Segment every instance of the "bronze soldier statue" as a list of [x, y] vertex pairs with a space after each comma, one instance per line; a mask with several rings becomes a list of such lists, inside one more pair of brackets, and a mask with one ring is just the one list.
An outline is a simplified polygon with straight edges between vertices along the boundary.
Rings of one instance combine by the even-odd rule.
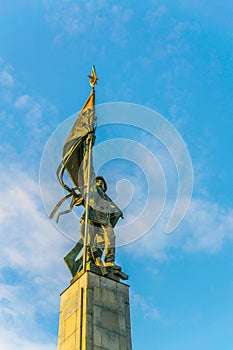
[[[113, 229], [120, 217], [123, 218], [122, 212], [106, 193], [107, 187], [106, 181], [103, 177], [95, 175], [92, 159], [92, 150], [95, 140], [96, 121], [97, 119], [95, 112], [95, 86], [98, 79], [93, 65], [92, 73], [89, 77], [92, 90], [64, 143], [62, 160], [57, 169], [57, 177], [60, 184], [68, 193], [57, 204], [51, 213], [49, 218], [53, 218], [57, 210], [66, 199], [71, 198], [70, 208], [58, 214], [56, 222], [58, 222], [60, 215], [68, 213], [76, 206], [84, 205], [85, 211], [80, 220], [80, 232], [81, 238], [64, 259], [73, 277], [81, 270], [86, 270], [86, 262], [96, 265], [102, 274], [111, 274], [127, 280], [127, 276], [121, 271], [121, 267], [115, 265], [115, 235]], [[64, 182], [64, 175], [65, 171], [69, 176], [74, 186], [72, 187]], [[77, 257], [83, 248], [83, 256]], [[101, 260], [104, 251], [104, 264]]]
[[[91, 193], [92, 193], [88, 213], [88, 229], [87, 252], [87, 261], [96, 264], [97, 266], [116, 267], [115, 262], [115, 235], [113, 230], [120, 216], [123, 220], [123, 214], [122, 212], [106, 193], [107, 187], [106, 180], [101, 176], [97, 176], [95, 185]], [[80, 231], [81, 239], [64, 258], [64, 260], [73, 276], [82, 269], [82, 256], [78, 260], [77, 258], [83, 246], [84, 236], [84, 229], [86, 212], [85, 210], [80, 220]], [[85, 202], [81, 194], [75, 194], [73, 201], [73, 205], [78, 206], [83, 205], [85, 208]], [[104, 259], [105, 263], [104, 265], [101, 259], [104, 251]]]

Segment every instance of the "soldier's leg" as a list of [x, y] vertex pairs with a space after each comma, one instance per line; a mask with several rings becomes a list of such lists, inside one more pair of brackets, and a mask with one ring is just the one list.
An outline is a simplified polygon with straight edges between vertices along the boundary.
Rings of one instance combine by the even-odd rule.
[[114, 263], [115, 259], [115, 235], [113, 229], [111, 225], [102, 225], [101, 227], [103, 231], [104, 236], [105, 250], [105, 263]]
[[98, 252], [98, 257], [101, 258], [102, 258], [103, 253], [105, 248], [103, 247], [105, 247], [104, 242], [104, 238], [103, 231], [101, 226], [99, 226], [96, 232], [95, 237], [95, 246]]
[[92, 259], [94, 263], [98, 266], [104, 266], [101, 260], [102, 252], [102, 251], [98, 245], [98, 243], [96, 239], [98, 237], [98, 233], [100, 229], [100, 227], [94, 223], [90, 221], [89, 226], [89, 236], [88, 249], [90, 253]]

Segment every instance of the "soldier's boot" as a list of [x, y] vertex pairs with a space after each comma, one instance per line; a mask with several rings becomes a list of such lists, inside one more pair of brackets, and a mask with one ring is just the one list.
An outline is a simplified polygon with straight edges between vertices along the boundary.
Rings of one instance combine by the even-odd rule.
[[121, 270], [121, 267], [120, 266], [115, 264], [116, 263], [112, 261], [108, 261], [105, 263], [105, 267], [113, 268], [115, 270], [116, 269], [117, 270]]
[[105, 267], [110, 267], [108, 268], [112, 267], [112, 268], [121, 270], [121, 267], [115, 264], [115, 248], [113, 247], [107, 249], [105, 255], [106, 253], [105, 258]]

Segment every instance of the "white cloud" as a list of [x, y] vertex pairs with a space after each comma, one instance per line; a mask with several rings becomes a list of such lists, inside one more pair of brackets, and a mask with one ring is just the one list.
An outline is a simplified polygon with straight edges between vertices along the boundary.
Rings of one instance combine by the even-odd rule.
[[[31, 159], [38, 151], [42, 152], [42, 143], [44, 143], [49, 132], [53, 127], [54, 116], [58, 115], [55, 107], [44, 98], [34, 96], [26, 93], [22, 94], [22, 88], [19, 88], [20, 85], [16, 78], [9, 74], [8, 75], [4, 74], [0, 75], [0, 100], [2, 109], [0, 116], [2, 129], [4, 132], [1, 136], [1, 141], [2, 145], [1, 150], [3, 154], [10, 143], [12, 148], [14, 148], [14, 154], [21, 151], [24, 147], [24, 155], [23, 159], [26, 159], [26, 152], [27, 154], [27, 159]], [[4, 72], [8, 72], [10, 68], [5, 63]], [[4, 78], [5, 86], [2, 85], [1, 77]], [[8, 158], [13, 154], [11, 152], [7, 154]], [[48, 115], [50, 123], [48, 123]], [[14, 84], [10, 82], [15, 82]]]
[[12, 87], [14, 84], [14, 79], [12, 75], [6, 70], [3, 70], [0, 74], [0, 86], [5, 87]]
[[142, 313], [143, 317], [147, 319], [154, 320], [158, 320], [160, 319], [160, 315], [159, 312], [155, 306], [154, 308], [154, 305], [148, 303], [142, 295], [135, 293], [132, 289], [131, 291], [131, 298], [132, 306], [133, 308], [141, 313]]
[[30, 101], [30, 97], [26, 94], [24, 95], [23, 95], [17, 98], [17, 100], [15, 102], [15, 107], [18, 108], [23, 108], [27, 106]]
[[24, 115], [26, 125], [32, 128], [38, 129], [39, 123], [43, 116], [44, 112], [45, 109], [46, 111], [47, 103], [44, 101], [37, 101], [31, 97], [27, 94], [20, 96], [16, 99], [16, 100], [14, 104], [17, 109], [22, 110], [23, 110], [25, 114]]
[[3, 103], [12, 103], [12, 92], [14, 88], [15, 82], [15, 80], [13, 76], [10, 72], [12, 69], [9, 65], [4, 64], [3, 59], [2, 62], [0, 57], [0, 65], [3, 65], [2, 69], [0, 69], [0, 101], [2, 106], [1, 107], [3, 110]]
[[174, 23], [174, 25], [172, 29], [168, 35], [167, 39], [170, 40], [180, 40], [184, 37], [185, 33], [190, 32], [196, 32], [196, 33], [200, 31], [200, 28], [198, 24], [196, 23], [189, 22], [185, 21], [186, 22], [178, 22]]
[[24, 114], [24, 120], [25, 126], [31, 128], [33, 133], [37, 134], [40, 128], [44, 133], [45, 131], [45, 126], [42, 121], [45, 111], [49, 110], [55, 112], [55, 108], [49, 104], [49, 103], [42, 99], [36, 99], [32, 97], [27, 94], [25, 94], [16, 98], [14, 105], [17, 110], [23, 112]]
[[52, 350], [56, 350], [58, 345], [50, 343], [35, 342], [28, 340], [28, 333], [25, 338], [21, 335], [16, 336], [15, 332], [8, 329], [0, 329], [0, 348], [4, 350]]
[[[1, 167], [1, 179], [0, 190], [2, 200], [0, 204], [0, 220], [1, 224], [0, 235], [2, 243], [0, 249], [0, 296], [0, 348], [6, 350], [24, 349], [53, 350], [57, 347], [50, 342], [54, 337], [54, 331], [42, 324], [48, 322], [47, 318], [53, 318], [55, 328], [59, 312], [59, 294], [69, 282], [70, 275], [63, 262], [63, 257], [72, 244], [59, 233], [50, 222], [42, 207], [38, 184], [26, 173], [21, 170], [19, 166], [7, 164], [7, 169]], [[39, 322], [38, 317], [44, 319], [43, 323]], [[27, 339], [30, 333], [30, 340]], [[8, 340], [12, 337], [12, 341]]]
[[147, 11], [144, 17], [144, 21], [148, 23], [149, 23], [150, 26], [154, 28], [158, 26], [161, 22], [163, 19], [165, 15], [168, 12], [168, 8], [164, 6], [159, 6], [153, 10]]
[[[45, 5], [48, 13], [46, 17], [49, 24], [53, 26], [57, 32], [55, 39], [55, 42], [60, 42], [66, 37], [70, 38], [74, 37], [76, 38], [85, 35], [87, 40], [87, 44], [90, 50], [93, 34], [98, 36], [101, 32], [101, 41], [106, 42], [108, 36], [110, 41], [123, 45], [127, 44], [128, 35], [126, 27], [132, 16], [132, 9], [129, 8], [123, 5], [117, 5], [112, 1], [101, 0], [93, 1], [80, 1], [77, 3], [69, 2], [62, 0], [64, 1], [45, 1]], [[103, 40], [103, 34], [106, 38]], [[97, 50], [101, 50], [99, 46]]]
[[134, 244], [128, 246], [129, 251], [133, 249], [135, 256], [142, 256], [146, 250], [148, 256], [155, 259], [168, 259], [170, 248], [180, 249], [188, 253], [199, 251], [213, 253], [221, 249], [226, 241], [233, 240], [233, 209], [229, 208], [222, 208], [219, 204], [211, 202], [205, 199], [193, 199], [186, 215], [180, 226], [170, 235], [163, 234], [169, 213], [169, 209], [167, 209], [153, 229]]
[[49, 221], [44, 211], [43, 211], [38, 184], [33, 181], [28, 174], [24, 172], [15, 166], [7, 165], [7, 172], [2, 169], [1, 174], [1, 183], [0, 187], [1, 193], [1, 198], [5, 198], [0, 204], [0, 218], [1, 226], [0, 233], [5, 244], [1, 247], [3, 260], [2, 266], [20, 267], [31, 272], [36, 271], [36, 275], [41, 274], [44, 276], [54, 270], [54, 265], [62, 252], [64, 241], [62, 237]]
[[202, 250], [212, 252], [219, 250], [222, 246], [225, 241], [229, 239], [233, 239], [233, 209], [227, 208], [228, 209], [222, 208], [218, 203], [212, 203], [206, 200], [202, 200], [193, 200], [188, 214], [186, 219], [184, 223], [184, 228], [186, 231], [186, 235], [183, 235], [184, 240], [183, 245], [184, 250], [189, 251]]

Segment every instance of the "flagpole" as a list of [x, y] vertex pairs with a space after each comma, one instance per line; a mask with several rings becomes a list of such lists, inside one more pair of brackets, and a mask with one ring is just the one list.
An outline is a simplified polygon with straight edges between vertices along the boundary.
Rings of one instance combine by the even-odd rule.
[[[85, 213], [86, 211], [85, 220], [84, 237], [83, 258], [83, 269], [85, 273], [86, 271], [87, 249], [88, 241], [88, 225], [89, 213], [90, 193], [90, 183], [91, 163], [91, 154], [93, 139], [91, 136], [88, 141], [88, 160], [87, 181], [87, 195], [85, 201]], [[95, 86], [97, 82], [98, 79], [96, 75], [95, 66], [92, 66], [92, 74], [87, 76], [90, 78], [90, 84], [92, 88], [92, 92], [94, 97], [93, 103], [94, 115], [95, 113]]]
[[86, 268], [87, 252], [88, 234], [88, 227], [89, 211], [90, 193], [90, 174], [91, 156], [92, 142], [92, 138], [89, 139], [88, 150], [88, 168], [87, 187], [87, 196], [85, 202], [85, 213], [86, 211], [85, 220], [84, 238], [83, 257], [83, 268], [84, 272], [86, 272]]

